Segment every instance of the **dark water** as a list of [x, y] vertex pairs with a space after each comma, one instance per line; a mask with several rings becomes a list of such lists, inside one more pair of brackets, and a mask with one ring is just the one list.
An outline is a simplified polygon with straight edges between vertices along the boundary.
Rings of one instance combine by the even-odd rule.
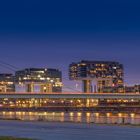
[[136, 114], [130, 113], [131, 114], [121, 113], [115, 113], [117, 114], [109, 113], [100, 113], [82, 112], [71, 112], [67, 113], [63, 112], [0, 112], [0, 119], [17, 119], [27, 121], [40, 121], [57, 122], [73, 122], [90, 123], [95, 123], [100, 124], [98, 123], [109, 124], [132, 124], [139, 125], [140, 123], [140, 114]]

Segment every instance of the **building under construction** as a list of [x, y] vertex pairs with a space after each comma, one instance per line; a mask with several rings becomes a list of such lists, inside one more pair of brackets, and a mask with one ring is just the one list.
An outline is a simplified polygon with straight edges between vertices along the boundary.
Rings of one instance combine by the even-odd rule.
[[[84, 93], [97, 92], [123, 92], [124, 78], [123, 80], [124, 76], [123, 65], [117, 62], [105, 61], [84, 61], [84, 60], [82, 61], [77, 63], [73, 63], [69, 65], [69, 76], [70, 80], [78, 80], [82, 81], [82, 90]], [[94, 86], [93, 87], [92, 81], [94, 82]]]

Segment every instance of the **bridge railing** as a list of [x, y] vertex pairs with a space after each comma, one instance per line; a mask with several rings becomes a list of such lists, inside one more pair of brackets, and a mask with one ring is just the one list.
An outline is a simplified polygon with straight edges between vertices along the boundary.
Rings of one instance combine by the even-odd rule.
[[62, 94], [67, 95], [73, 95], [71, 94], [75, 95], [77, 94], [80, 95], [84, 95], [82, 94], [89, 95], [119, 95], [117, 96], [122, 95], [140, 95], [140, 93], [90, 93], [76, 92], [47, 92], [49, 93], [43, 92], [0, 92], [0, 94], [24, 94], [28, 95], [32, 94], [30, 95], [35, 94], [51, 94], [56, 95], [54, 94], [58, 95], [60, 94], [64, 95]]

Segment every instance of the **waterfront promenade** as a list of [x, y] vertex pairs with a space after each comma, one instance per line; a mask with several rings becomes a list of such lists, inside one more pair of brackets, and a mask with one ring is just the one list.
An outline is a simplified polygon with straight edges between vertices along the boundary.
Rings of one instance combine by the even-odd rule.
[[127, 112], [132, 112], [139, 113], [140, 107], [140, 94], [132, 93], [77, 93], [75, 92], [67, 93], [26, 93], [20, 92], [22, 93], [1, 93], [0, 96], [0, 111], [67, 111], [95, 111], [106, 112], [110, 111]]

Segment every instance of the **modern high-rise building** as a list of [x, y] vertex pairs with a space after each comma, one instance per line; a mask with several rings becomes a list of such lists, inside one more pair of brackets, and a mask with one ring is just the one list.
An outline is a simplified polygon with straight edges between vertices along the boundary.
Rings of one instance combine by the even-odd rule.
[[37, 68], [28, 68], [23, 70], [15, 72], [15, 86], [16, 92], [20, 91], [29, 92], [62, 92], [62, 72], [57, 69], [53, 69]]
[[14, 82], [14, 78], [13, 74], [2, 73], [1, 75], [0, 73], [0, 92], [14, 92], [15, 90]]
[[124, 81], [124, 74], [123, 65], [118, 62], [104, 61], [87, 61], [83, 60], [77, 63], [73, 63], [69, 65], [69, 76], [70, 80], [81, 80], [83, 84], [82, 89], [83, 87], [83, 92], [93, 92], [92, 80], [93, 82], [94, 80], [94, 92], [105, 92], [106, 88], [110, 88], [108, 87], [120, 89], [120, 92], [122, 92], [121, 89], [122, 91], [121, 87], [123, 87]]
[[140, 85], [134, 85], [130, 86], [124, 86], [124, 89], [125, 93], [140, 93]]

